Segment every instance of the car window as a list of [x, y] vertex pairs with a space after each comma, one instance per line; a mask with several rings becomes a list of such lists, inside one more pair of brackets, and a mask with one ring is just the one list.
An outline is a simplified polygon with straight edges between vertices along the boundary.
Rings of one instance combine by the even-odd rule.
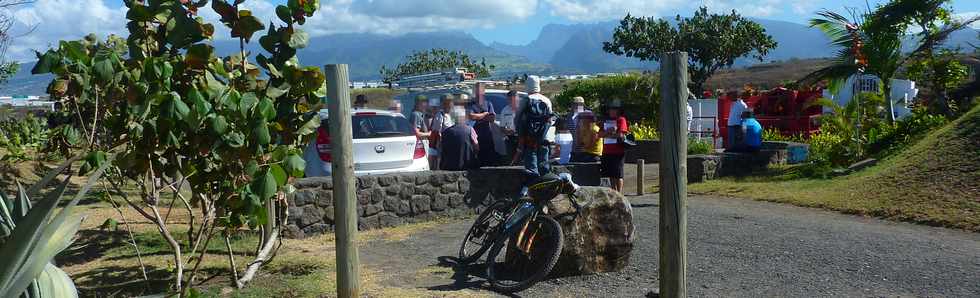
[[506, 93], [485, 93], [485, 99], [493, 105], [495, 113], [501, 113], [502, 109], [510, 104], [507, 99]]
[[387, 137], [414, 136], [414, 131], [411, 125], [407, 119], [403, 117], [383, 115], [354, 115], [352, 118], [352, 126], [354, 139], [382, 138]]

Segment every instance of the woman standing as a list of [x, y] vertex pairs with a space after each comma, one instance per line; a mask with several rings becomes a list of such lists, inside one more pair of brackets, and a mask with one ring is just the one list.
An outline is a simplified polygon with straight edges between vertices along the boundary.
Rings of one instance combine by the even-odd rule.
[[608, 118], [603, 122], [603, 127], [599, 134], [603, 139], [603, 145], [601, 159], [602, 176], [609, 178], [613, 189], [622, 193], [623, 187], [623, 180], [625, 149], [623, 142], [628, 131], [628, 124], [626, 119], [622, 114], [622, 106], [620, 100], [614, 100], [607, 109], [607, 114]]
[[591, 111], [582, 112], [577, 115], [577, 128], [575, 138], [575, 143], [574, 147], [579, 150], [572, 153], [572, 157], [571, 162], [591, 163], [598, 162], [603, 150], [603, 139], [599, 137], [600, 129], [595, 123], [595, 116]]

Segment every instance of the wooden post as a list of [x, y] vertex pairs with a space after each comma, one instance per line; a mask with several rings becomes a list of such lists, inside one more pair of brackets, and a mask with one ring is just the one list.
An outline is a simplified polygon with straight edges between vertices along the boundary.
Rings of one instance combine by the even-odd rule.
[[337, 296], [342, 298], [359, 297], [359, 261], [357, 245], [357, 237], [358, 219], [356, 207], [356, 187], [353, 164], [352, 151], [352, 125], [348, 65], [344, 64], [331, 64], [326, 66], [326, 74], [328, 85], [328, 96], [329, 126], [332, 148], [332, 167], [333, 195], [335, 206], [335, 220], [337, 271]]
[[640, 196], [644, 194], [644, 172], [645, 160], [643, 159], [638, 159], [636, 160], [637, 170], [637, 179], [636, 183], [637, 187], [637, 195]]
[[686, 170], [687, 126], [682, 124], [685, 120], [688, 76], [687, 70], [688, 56], [686, 52], [671, 52], [664, 55], [661, 65], [661, 81], [660, 92], [662, 100], [661, 111], [662, 146], [660, 164], [660, 196], [659, 249], [660, 297], [686, 297], [686, 251], [687, 245], [686, 198], [687, 168]]

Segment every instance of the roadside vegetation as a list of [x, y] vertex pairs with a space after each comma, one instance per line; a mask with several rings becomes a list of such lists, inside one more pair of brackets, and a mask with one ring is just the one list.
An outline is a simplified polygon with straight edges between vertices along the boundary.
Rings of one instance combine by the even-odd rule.
[[964, 116], [925, 135], [920, 135], [914, 138], [911, 146], [885, 158], [875, 166], [849, 175], [827, 179], [817, 178], [800, 178], [804, 166], [777, 168], [756, 176], [715, 180], [690, 185], [689, 190], [693, 193], [732, 196], [836, 210], [843, 212], [925, 224], [957, 228], [980, 232], [980, 105]]

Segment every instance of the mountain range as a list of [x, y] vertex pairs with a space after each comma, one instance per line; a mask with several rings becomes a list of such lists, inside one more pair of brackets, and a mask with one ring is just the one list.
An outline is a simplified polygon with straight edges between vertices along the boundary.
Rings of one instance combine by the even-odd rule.
[[[604, 22], [588, 24], [552, 24], [544, 26], [536, 39], [527, 44], [517, 45], [495, 42], [486, 45], [467, 33], [458, 31], [415, 33], [394, 36], [374, 34], [336, 34], [311, 38], [309, 46], [298, 52], [299, 60], [308, 65], [323, 65], [333, 63], [350, 63], [351, 78], [358, 81], [378, 80], [381, 65], [394, 66], [412, 52], [438, 48], [463, 51], [473, 57], [484, 58], [496, 67], [494, 75], [503, 78], [525, 73], [542, 74], [559, 74], [613, 72], [628, 70], [656, 68], [657, 63], [607, 54], [602, 49], [602, 42], [611, 40], [613, 31], [619, 22]], [[829, 40], [817, 29], [796, 23], [763, 19], [753, 19], [763, 26], [779, 45], [766, 56], [764, 62], [793, 59], [832, 57], [837, 51], [829, 45]], [[8, 83], [0, 87], [0, 94], [43, 94], [50, 76], [30, 76], [30, 70], [34, 63], [26, 63]], [[954, 33], [946, 46], [970, 49], [969, 44], [977, 44], [978, 30], [968, 29]], [[214, 44], [219, 54], [230, 54], [238, 51], [238, 42], [220, 41]], [[738, 59], [735, 66], [747, 66], [760, 62], [752, 59]], [[247, 49], [254, 54], [262, 52], [256, 42]]]

